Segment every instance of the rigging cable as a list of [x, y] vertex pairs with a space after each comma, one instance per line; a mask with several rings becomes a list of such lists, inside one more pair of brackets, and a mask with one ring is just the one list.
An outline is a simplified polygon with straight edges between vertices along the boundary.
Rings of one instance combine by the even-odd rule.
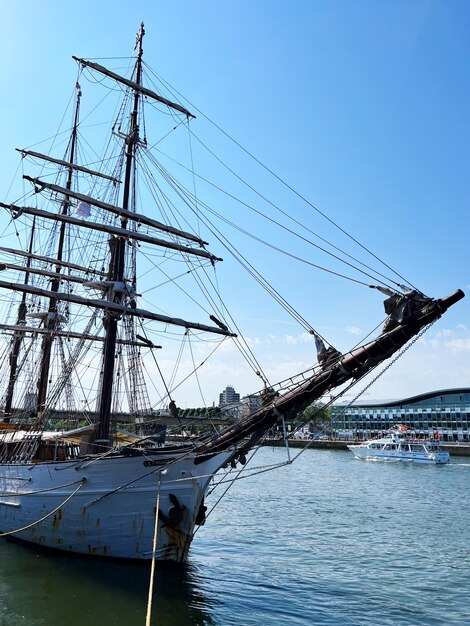
[[196, 188], [196, 181], [194, 168], [194, 164], [192, 144], [191, 137], [192, 135], [189, 126], [189, 118], [187, 118], [186, 123], [188, 135], [189, 150], [190, 152], [191, 168], [193, 187], [193, 195], [195, 202], [194, 207], [196, 214], [198, 229], [197, 228], [198, 235], [200, 234], [199, 219], [199, 214], [197, 197]]
[[170, 93], [175, 93], [184, 100], [195, 110], [220, 132], [225, 136], [240, 149], [288, 189], [320, 215], [354, 242], [365, 251], [400, 278], [415, 289], [415, 287], [395, 270], [359, 241], [330, 218], [304, 196], [298, 192], [288, 183], [245, 148], [205, 114], [196, 106], [173, 87], [168, 82], [147, 66], [147, 67], [157, 79], [169, 89]]
[[[188, 124], [187, 128], [189, 133], [194, 136], [199, 143], [221, 164], [233, 175], [262, 199], [268, 203], [289, 219], [322, 241], [351, 259], [370, 270], [375, 272], [383, 278], [399, 287], [402, 286], [394, 280], [387, 277], [371, 267], [325, 239], [289, 215], [278, 206], [259, 192], [245, 180], [239, 176], [212, 151], [193, 131], [191, 131]], [[352, 265], [328, 251], [284, 226], [257, 210], [253, 207], [236, 198], [219, 187], [196, 173], [196, 175], [200, 178], [220, 191], [231, 197], [240, 203], [263, 216], [277, 225], [314, 246], [344, 263], [346, 263], [358, 271], [362, 271], [359, 268]], [[332, 224], [338, 228], [370, 254], [376, 256], [363, 246], [331, 220], [329, 220]], [[194, 171], [179, 163], [167, 155], [165, 156], [177, 163], [181, 167], [191, 172], [194, 177]], [[390, 270], [404, 280], [401, 276], [377, 257], [376, 258]], [[327, 219], [330, 219], [319, 210], [317, 211]], [[210, 123], [214, 123], [207, 118]], [[303, 198], [305, 202], [309, 202]], [[369, 276], [366, 272], [362, 272]], [[379, 278], [379, 282], [382, 282]]]
[[[237, 338], [235, 341], [238, 345], [240, 351], [255, 372], [259, 375], [262, 370], [261, 366], [244, 338]], [[210, 304], [220, 317], [224, 318], [224, 314], [209, 292], [203, 281], [202, 282], [196, 272], [194, 278], [209, 304]], [[188, 266], [190, 268], [187, 273], [196, 271], [194, 269], [202, 269], [207, 279], [218, 294], [220, 299], [220, 290], [215, 288], [208, 274], [205, 269], [205, 266], [201, 261], [199, 266], [195, 266], [191, 260], [187, 255], [183, 255]], [[208, 314], [210, 313], [203, 307], [199, 301], [194, 298], [178, 284], [174, 285], [205, 312]], [[236, 329], [240, 336], [242, 335], [233, 317], [229, 314], [231, 320], [233, 325]], [[142, 163], [143, 171], [151, 175], [145, 166], [145, 162]], [[268, 382], [265, 374], [263, 372], [262, 377], [265, 382]], [[163, 274], [167, 276], [165, 272], [159, 266], [158, 268]], [[163, 192], [155, 182], [163, 196]], [[192, 210], [192, 205], [187, 204]], [[178, 193], [178, 189], [174, 190]], [[227, 310], [224, 305], [224, 310]]]
[[[266, 214], [221, 188], [197, 173], [197, 177], [236, 202], [244, 206], [285, 231], [314, 247], [331, 257], [364, 275], [386, 286], [390, 284], [399, 285], [393, 279], [388, 278], [325, 239], [315, 234], [304, 226], [302, 227], [315, 236], [357, 263], [376, 273], [376, 277], [372, 275], [319, 245], [277, 221]], [[231, 226], [246, 236], [254, 238], [253, 235], [232, 222], [203, 202], [199, 201], [210, 213]], [[154, 164], [163, 176], [165, 171], [174, 184], [178, 186], [183, 194], [192, 200], [191, 193], [176, 181], [176, 180], [158, 161], [154, 160]], [[366, 286], [370, 285], [354, 279], [332, 271], [322, 266], [307, 261], [301, 260], [323, 271], [331, 273], [343, 278], [357, 282]], [[161, 154], [179, 166], [189, 171], [185, 166], [160, 150], [156, 150]], [[276, 249], [282, 253], [289, 254], [281, 249]], [[275, 204], [269, 203], [282, 212]], [[266, 246], [270, 244], [267, 242], [263, 241]], [[385, 278], [386, 282], [377, 277]], [[294, 222], [298, 223], [295, 219]]]
[[[303, 224], [294, 218], [258, 191], [251, 185], [243, 179], [217, 156], [193, 131], [188, 129], [189, 131], [206, 150], [222, 165], [233, 175], [257, 195], [277, 210], [283, 215], [308, 232], [334, 249], [340, 252], [351, 259], [382, 277], [398, 286], [396, 282], [382, 274], [319, 235]], [[303, 236], [265, 214], [259, 210], [230, 194], [216, 185], [205, 179], [202, 179], [207, 183], [263, 217], [283, 229], [327, 254], [358, 271], [362, 271], [364, 275], [371, 277], [367, 272], [364, 272], [357, 267], [325, 249]]]
[[[281, 253], [298, 260], [301, 262], [326, 272], [364, 286], [370, 287], [369, 284], [339, 273], [304, 259], [275, 246], [245, 230], [221, 215], [204, 203], [199, 202], [211, 213], [235, 229], [249, 237]], [[175, 181], [169, 172], [161, 167], [159, 163], [155, 161], [154, 165], [159, 169], [160, 173], [174, 189], [186, 205], [193, 211], [190, 198], [190, 193]], [[204, 222], [206, 226], [217, 238], [227, 250], [237, 250], [222, 234], [215, 225], [206, 220]], [[268, 284], [270, 284], [257, 271], [256, 273]], [[358, 271], [364, 273], [363, 271], [358, 268], [351, 266]], [[244, 258], [239, 253], [237, 258]], [[304, 319], [304, 324], [308, 324]], [[214, 233], [218, 232], [219, 236]]]
[[[228, 241], [217, 227], [209, 222], [200, 215], [200, 218], [213, 235], [224, 247], [257, 282], [301, 325], [310, 332], [313, 328], [280, 294], [240, 253], [235, 246]], [[180, 196], [187, 206], [191, 209], [191, 205], [180, 192]], [[339, 275], [344, 278], [352, 280], [355, 282], [360, 282], [345, 276]], [[303, 261], [321, 269], [326, 269], [310, 263], [307, 261]], [[366, 286], [370, 286], [366, 283], [361, 283]], [[321, 336], [316, 329], [315, 332]], [[238, 226], [233, 225], [235, 229]], [[330, 270], [325, 271], [330, 272]]]

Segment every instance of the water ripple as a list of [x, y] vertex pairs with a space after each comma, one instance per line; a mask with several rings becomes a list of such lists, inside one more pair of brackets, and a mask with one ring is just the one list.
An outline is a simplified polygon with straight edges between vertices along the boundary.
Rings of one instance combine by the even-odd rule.
[[[411, 464], [360, 462], [345, 452], [309, 450], [289, 467], [236, 483], [195, 537], [187, 567], [157, 570], [152, 624], [160, 626], [423, 626], [467, 626], [470, 622], [470, 546], [468, 480], [470, 464], [464, 459], [444, 467], [415, 466]], [[120, 626], [145, 623], [148, 583], [148, 569], [63, 556], [37, 554], [34, 550], [2, 541], [0, 545], [0, 626], [63, 626]], [[286, 459], [282, 449], [262, 449], [256, 459], [256, 464], [271, 464]]]

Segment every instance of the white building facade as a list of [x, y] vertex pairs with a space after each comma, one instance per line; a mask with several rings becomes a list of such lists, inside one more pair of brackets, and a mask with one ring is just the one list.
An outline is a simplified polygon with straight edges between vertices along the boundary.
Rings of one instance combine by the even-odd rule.
[[470, 442], [470, 388], [457, 388], [440, 390], [422, 394], [407, 398], [389, 401], [358, 402], [354, 404], [336, 404], [332, 406], [332, 424], [333, 436], [339, 439], [355, 439], [364, 440], [379, 436], [383, 432], [395, 425], [400, 424], [406, 425], [417, 437], [427, 437], [434, 436], [437, 431], [442, 441]]

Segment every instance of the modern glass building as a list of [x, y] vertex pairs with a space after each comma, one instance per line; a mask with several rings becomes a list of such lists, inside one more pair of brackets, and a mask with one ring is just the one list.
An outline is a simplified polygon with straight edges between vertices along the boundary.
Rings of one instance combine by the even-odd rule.
[[383, 432], [397, 424], [404, 425], [418, 437], [432, 437], [437, 432], [442, 441], [470, 441], [470, 388], [459, 388], [435, 391], [397, 400], [389, 401], [360, 402], [353, 404], [344, 403], [332, 405], [332, 425], [333, 435], [339, 439], [367, 439], [379, 436]]

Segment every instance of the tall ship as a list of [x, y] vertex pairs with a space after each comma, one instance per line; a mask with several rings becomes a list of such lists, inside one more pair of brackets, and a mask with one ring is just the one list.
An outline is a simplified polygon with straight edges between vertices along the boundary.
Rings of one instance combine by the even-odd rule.
[[[289, 305], [213, 222], [214, 208], [196, 195], [192, 168], [181, 167], [183, 183], [165, 165], [159, 148], [169, 137], [192, 131], [195, 115], [179, 97], [172, 97], [143, 59], [144, 28], [142, 24], [128, 71], [119, 72], [93, 60], [75, 57], [78, 74], [70, 109], [70, 127], [49, 141], [50, 150], [20, 149], [24, 194], [0, 204], [17, 245], [1, 245], [0, 470], [0, 535], [40, 546], [85, 555], [134, 560], [185, 561], [197, 527], [205, 522], [207, 491], [222, 472], [226, 482], [236, 475], [272, 429], [281, 428], [315, 402], [350, 388], [386, 360], [399, 353], [465, 295], [459, 290], [435, 300], [413, 287], [381, 278], [375, 287], [385, 295], [386, 321], [375, 337], [342, 353], [303, 320], [317, 354], [317, 364], [278, 383], [269, 380], [222, 300], [217, 275], [224, 252], [237, 260], [243, 275], [238, 284], [241, 291], [249, 275], [282, 306]], [[182, 384], [191, 376], [196, 382], [214, 352], [232, 343], [244, 354], [258, 384], [253, 394], [258, 399], [245, 410], [222, 417], [208, 407], [202, 428], [190, 433], [180, 407]], [[119, 101], [114, 110], [107, 139], [97, 142], [104, 121], [90, 122], [102, 103], [116, 97]], [[176, 373], [184, 348], [191, 354], [193, 366], [182, 378]], [[93, 93], [100, 90], [95, 108], [81, 115], [88, 85]], [[161, 114], [169, 132], [152, 134], [148, 119]], [[186, 299], [202, 314], [199, 320], [185, 314]], [[199, 291], [196, 298], [188, 288], [190, 279]], [[261, 244], [262, 234], [245, 233]]]

